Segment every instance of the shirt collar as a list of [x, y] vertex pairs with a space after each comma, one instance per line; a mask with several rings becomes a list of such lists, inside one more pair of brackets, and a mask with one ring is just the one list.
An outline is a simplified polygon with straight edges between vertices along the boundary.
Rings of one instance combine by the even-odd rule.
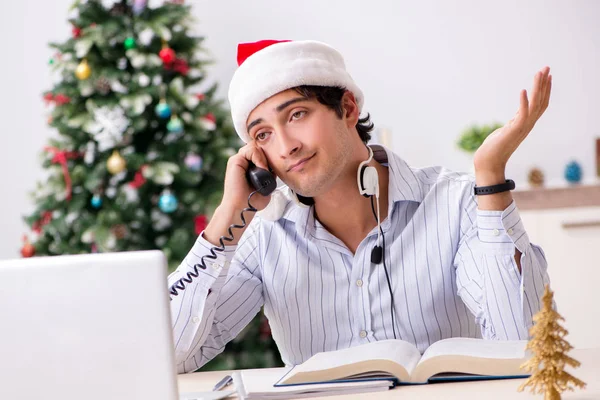
[[370, 146], [373, 151], [375, 160], [383, 165], [387, 165], [389, 170], [388, 195], [390, 202], [405, 201], [409, 201], [422, 202], [424, 197], [423, 190], [421, 183], [417, 178], [413, 170], [403, 159], [387, 148], [381, 145], [375, 144]]

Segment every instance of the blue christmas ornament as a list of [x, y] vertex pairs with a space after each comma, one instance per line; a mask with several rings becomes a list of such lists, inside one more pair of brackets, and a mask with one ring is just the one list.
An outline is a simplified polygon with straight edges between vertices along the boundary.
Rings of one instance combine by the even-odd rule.
[[573, 161], [568, 164], [567, 165], [565, 169], [565, 179], [570, 183], [578, 183], [581, 181], [582, 177], [582, 169], [580, 165], [575, 161]]
[[93, 208], [97, 209], [101, 207], [102, 205], [102, 198], [97, 194], [96, 194], [92, 197], [91, 202], [91, 204]]
[[177, 209], [178, 205], [178, 201], [176, 197], [171, 193], [167, 191], [162, 194], [161, 195], [158, 202], [158, 206], [161, 211], [165, 213], [172, 213]]
[[175, 116], [173, 116], [167, 124], [167, 130], [172, 133], [179, 133], [183, 132], [183, 124], [181, 119]]
[[199, 155], [195, 154], [189, 154], [185, 157], [184, 162], [188, 169], [194, 172], [198, 172], [201, 170], [203, 162], [202, 158]]
[[156, 115], [160, 118], [165, 119], [169, 118], [171, 115], [171, 109], [169, 105], [163, 100], [162, 99], [156, 107], [155, 106], [155, 111]]

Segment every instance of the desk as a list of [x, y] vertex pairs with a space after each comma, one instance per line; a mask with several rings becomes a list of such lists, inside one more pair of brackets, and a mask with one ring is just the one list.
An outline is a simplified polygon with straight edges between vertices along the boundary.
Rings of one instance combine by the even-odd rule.
[[[516, 399], [526, 398], [542, 400], [544, 396], [538, 395], [534, 396], [528, 392], [517, 392], [518, 387], [525, 379], [512, 379], [506, 380], [449, 383], [415, 386], [400, 386], [386, 392], [368, 393], [360, 395], [320, 397], [326, 399], [373, 399], [375, 395], [377, 399], [405, 399], [434, 400], [472, 399], [481, 400], [485, 395], [485, 400]], [[600, 348], [572, 350], [569, 354], [582, 363], [581, 367], [572, 371], [573, 375], [587, 383], [586, 389], [573, 392], [568, 391], [563, 393], [562, 399], [593, 400], [600, 399]], [[187, 374], [178, 376], [179, 392], [208, 391], [224, 376], [232, 371], [212, 371]]]

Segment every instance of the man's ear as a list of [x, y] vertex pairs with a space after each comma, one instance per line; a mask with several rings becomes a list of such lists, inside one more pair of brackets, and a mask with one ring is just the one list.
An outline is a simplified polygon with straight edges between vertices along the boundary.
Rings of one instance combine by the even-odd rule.
[[359, 115], [359, 110], [357, 102], [353, 93], [347, 90], [346, 90], [341, 100], [342, 106], [343, 117], [345, 117], [348, 123], [348, 127], [354, 127], [358, 123]]

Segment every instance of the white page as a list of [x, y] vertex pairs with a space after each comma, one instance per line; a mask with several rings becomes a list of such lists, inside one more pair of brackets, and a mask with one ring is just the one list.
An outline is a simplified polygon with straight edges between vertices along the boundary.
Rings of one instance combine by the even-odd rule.
[[504, 341], [486, 340], [470, 338], [449, 338], [433, 343], [425, 352], [421, 358], [420, 362], [423, 362], [433, 357], [443, 355], [459, 355], [483, 358], [504, 359], [520, 359], [525, 357], [525, 352], [526, 340], [514, 341]]
[[348, 398], [353, 398], [356, 394], [380, 392], [389, 390], [391, 386], [360, 386], [362, 387], [342, 388], [338, 388], [325, 391], [319, 391], [317, 392], [309, 390], [295, 393], [272, 394], [254, 394], [242, 399], [243, 400], [284, 400], [323, 397], [332, 396], [351, 396]]
[[349, 390], [353, 388], [359, 389], [366, 387], [390, 387], [391, 381], [353, 382], [330, 383], [299, 385], [277, 387], [273, 386], [290, 368], [276, 368], [274, 369], [260, 369], [237, 371], [232, 375], [239, 397], [251, 396], [250, 397], [260, 394], [267, 396], [270, 394], [291, 394], [309, 391], [313, 392], [320, 391], [325, 391], [345, 388]]
[[414, 345], [400, 340], [383, 340], [349, 348], [328, 352], [317, 353], [302, 364], [295, 367], [293, 373], [330, 369], [367, 360], [389, 360], [397, 363], [403, 366], [410, 374], [418, 362], [420, 357], [420, 353]]

